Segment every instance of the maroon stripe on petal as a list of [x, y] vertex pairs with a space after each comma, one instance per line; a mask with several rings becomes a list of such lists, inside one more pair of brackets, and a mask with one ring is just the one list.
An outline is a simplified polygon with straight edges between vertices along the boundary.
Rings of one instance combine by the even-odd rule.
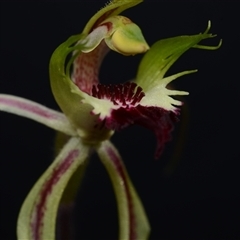
[[53, 169], [49, 179], [48, 179], [42, 187], [40, 192], [39, 193], [39, 199], [37, 199], [37, 202], [34, 209], [33, 208], [31, 225], [33, 238], [35, 240], [40, 240], [43, 226], [44, 215], [47, 209], [47, 205], [48, 199], [51, 195], [52, 191], [54, 187], [59, 181], [63, 175], [69, 168], [74, 161], [74, 160], [79, 154], [79, 150], [73, 150], [67, 155], [65, 159], [61, 162]]
[[136, 228], [135, 229], [136, 224], [136, 220], [134, 212], [134, 208], [132, 198], [124, 170], [124, 166], [123, 166], [120, 158], [119, 157], [112, 148], [107, 148], [107, 151], [119, 175], [123, 182], [123, 186], [125, 190], [127, 199], [128, 208], [130, 228], [129, 236], [129, 240], [135, 240], [137, 239]]
[[98, 84], [99, 80], [98, 81], [99, 69], [104, 58], [107, 53], [108, 53], [109, 49], [104, 41], [102, 41], [94, 50], [88, 53], [82, 53], [75, 59], [73, 67], [73, 71], [72, 78], [73, 82], [77, 85], [79, 89], [89, 94], [92, 94], [92, 90], [94, 85]]
[[9, 106], [17, 108], [17, 109], [26, 111], [30, 113], [38, 115], [38, 116], [50, 119], [55, 119], [59, 118], [59, 115], [55, 114], [41, 106], [39, 106], [35, 103], [31, 102], [24, 102], [23, 100], [19, 99], [0, 98], [0, 103], [4, 104], [7, 106]]

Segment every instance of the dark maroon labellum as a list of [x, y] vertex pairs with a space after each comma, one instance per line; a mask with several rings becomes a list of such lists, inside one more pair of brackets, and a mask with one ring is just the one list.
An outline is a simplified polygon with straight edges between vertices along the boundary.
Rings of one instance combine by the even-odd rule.
[[139, 104], [141, 100], [145, 95], [141, 87], [135, 83], [131, 82], [126, 82], [128, 83], [113, 85], [106, 85], [100, 84], [93, 86], [92, 91], [92, 96], [101, 99], [107, 99], [111, 101], [115, 105], [120, 107], [116, 109], [112, 109], [110, 116], [100, 120], [108, 128], [114, 130], [119, 130], [132, 124], [137, 124], [147, 128], [151, 130], [155, 133], [157, 140], [157, 146], [155, 154], [155, 158], [158, 158], [161, 154], [163, 150], [165, 143], [171, 139], [171, 132], [174, 126], [173, 124], [178, 120], [177, 116], [179, 112], [168, 111], [162, 108], [153, 106], [143, 106]]
[[125, 82], [127, 83], [113, 85], [111, 84], [107, 85], [99, 84], [93, 86], [92, 91], [92, 96], [101, 99], [107, 99], [113, 102], [115, 104], [113, 105], [118, 105], [126, 108], [134, 106], [141, 101], [141, 100], [145, 95], [142, 88], [135, 83], [131, 82]]

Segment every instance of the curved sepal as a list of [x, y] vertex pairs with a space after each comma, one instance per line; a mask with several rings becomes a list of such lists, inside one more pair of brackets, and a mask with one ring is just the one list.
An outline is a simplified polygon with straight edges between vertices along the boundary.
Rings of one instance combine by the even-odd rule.
[[57, 111], [48, 108], [42, 105], [29, 100], [23, 98], [5, 94], [0, 94], [0, 110], [3, 111], [14, 114], [31, 119], [38, 122], [43, 124], [53, 129], [69, 135], [71, 136], [75, 136], [76, 135], [76, 131], [75, 130], [68, 120], [65, 115]]
[[[96, 136], [91, 136], [89, 135], [94, 134], [98, 135], [96, 126], [98, 123], [98, 117], [91, 114], [93, 107], [87, 103], [83, 103], [83, 99], [89, 95], [83, 92], [71, 81], [69, 72], [70, 70], [71, 60], [66, 67], [65, 62], [68, 55], [75, 51], [80, 51], [84, 47], [81, 44], [75, 45], [79, 40], [83, 38], [82, 34], [73, 36], [63, 43], [56, 49], [52, 55], [50, 62], [50, 81], [53, 94], [59, 106], [71, 123], [76, 129], [77, 134], [84, 139], [90, 138], [98, 140]], [[106, 133], [101, 131], [100, 135], [107, 135], [110, 133], [106, 132]], [[74, 58], [73, 56], [72, 62]]]
[[144, 0], [112, 0], [103, 8], [96, 13], [88, 22], [85, 27], [83, 31], [83, 33], [88, 34], [94, 27], [98, 25], [106, 19], [110, 17], [115, 16], [119, 14], [123, 11], [138, 4], [142, 2]]
[[104, 141], [97, 149], [98, 154], [110, 177], [113, 185], [116, 196], [118, 206], [119, 218], [119, 224], [120, 228], [119, 233], [119, 239], [130, 240], [136, 240], [140, 239], [142, 240], [147, 239], [150, 232], [150, 228], [145, 211], [139, 198], [127, 173], [124, 165], [118, 152], [114, 146], [108, 141]]
[[[145, 92], [159, 84], [160, 81], [164, 82], [164, 75], [177, 59], [185, 52], [192, 47], [196, 48], [200, 48], [210, 50], [214, 50], [219, 48], [221, 44], [221, 40], [218, 46], [208, 47], [210, 46], [202, 46], [197, 44], [204, 39], [211, 38], [216, 36], [209, 33], [208, 32], [211, 26], [209, 21], [207, 30], [203, 33], [198, 34], [189, 36], [180, 36], [161, 40], [155, 43], [150, 49], [144, 56], [139, 66], [139, 67], [136, 79], [136, 83], [142, 87]], [[171, 81], [168, 77], [166, 84], [175, 79], [174, 77]], [[190, 72], [185, 72], [186, 74]]]
[[[75, 124], [79, 120], [81, 119], [81, 112], [79, 113], [80, 108], [79, 106], [83, 98], [81, 96], [71, 93], [72, 89], [78, 89], [76, 85], [72, 82], [67, 71], [65, 67], [66, 61], [67, 56], [74, 51], [73, 46], [78, 41], [84, 36], [82, 35], [77, 35], [71, 37], [57, 48], [52, 55], [50, 61], [49, 69], [50, 77], [50, 81], [53, 94], [58, 104], [67, 117]], [[78, 45], [78, 48], [81, 52], [81, 45]]]
[[69, 180], [74, 173], [84, 162], [88, 158], [89, 152], [89, 147], [83, 145], [78, 138], [72, 137], [61, 151], [59, 155], [34, 186], [23, 203], [18, 219], [17, 230], [18, 239], [39, 240], [44, 240], [48, 239], [51, 240], [55, 239], [56, 217], [59, 203], [61, 199], [64, 190]]

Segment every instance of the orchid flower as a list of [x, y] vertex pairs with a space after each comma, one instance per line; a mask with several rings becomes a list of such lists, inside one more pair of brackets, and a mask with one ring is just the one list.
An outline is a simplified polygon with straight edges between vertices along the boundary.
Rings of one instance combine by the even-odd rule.
[[[85, 166], [93, 151], [97, 152], [112, 181], [118, 205], [119, 221], [119, 239], [146, 239], [150, 231], [150, 227], [141, 202], [128, 175], [119, 153], [110, 140], [115, 130], [121, 129], [132, 124], [141, 125], [152, 130], [157, 137], [156, 159], [160, 156], [166, 142], [170, 140], [170, 134], [180, 112], [179, 107], [183, 103], [171, 97], [175, 95], [189, 95], [184, 91], [170, 90], [167, 86], [170, 82], [184, 75], [196, 72], [196, 70], [189, 70], [165, 77], [166, 72], [179, 57], [190, 48], [197, 48], [213, 50], [218, 48], [222, 43], [215, 47], [203, 46], [198, 44], [201, 40], [214, 37], [209, 31], [210, 27], [210, 21], [206, 32], [195, 35], [175, 37], [158, 41], [150, 48], [146, 42], [138, 26], [126, 17], [119, 15], [122, 11], [138, 4], [142, 0], [113, 0], [93, 16], [86, 25], [82, 33], [71, 37], [55, 50], [50, 61], [50, 77], [52, 92], [62, 112], [55, 111], [39, 104], [23, 98], [5, 94], [0, 94], [0, 110], [26, 117], [41, 123], [65, 135], [67, 140], [56, 158], [35, 184], [25, 200], [20, 211], [17, 226], [18, 239], [31, 239], [36, 240], [55, 239], [55, 228], [59, 204], [63, 199], [67, 188], [71, 188], [75, 174], [85, 170]], [[110, 49], [126, 56], [147, 52], [142, 59], [134, 80], [114, 85], [106, 85], [99, 83], [98, 72], [104, 57]]]

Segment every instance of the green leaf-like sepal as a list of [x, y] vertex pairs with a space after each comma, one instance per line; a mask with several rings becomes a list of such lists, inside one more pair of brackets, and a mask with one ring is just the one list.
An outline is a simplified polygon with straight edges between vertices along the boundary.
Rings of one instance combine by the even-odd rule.
[[[66, 73], [65, 66], [65, 62], [68, 55], [72, 53], [73, 49], [73, 45], [83, 37], [83, 35], [77, 35], [71, 37], [65, 42], [60, 45], [54, 52], [51, 57], [49, 69], [50, 73], [50, 81], [53, 94], [57, 102], [61, 109], [65, 114], [74, 126], [77, 128], [79, 121], [84, 123], [88, 119], [81, 119], [84, 118], [82, 111], [86, 110], [87, 112], [91, 111], [91, 106], [80, 106], [81, 100], [82, 100], [81, 96], [72, 93], [71, 91], [73, 88], [77, 88]], [[80, 49], [81, 51], [81, 46], [78, 46]]]
[[118, 15], [119, 14], [123, 11], [136, 5], [142, 2], [144, 0], [112, 0], [103, 8], [96, 13], [88, 22], [85, 27], [83, 31], [84, 34], [88, 34], [93, 28], [95, 26], [102, 22], [107, 18]]
[[[218, 46], [211, 47], [198, 45], [199, 42], [204, 39], [211, 38], [216, 36], [209, 33], [208, 32], [210, 28], [210, 21], [207, 30], [203, 33], [195, 35], [189, 36], [180, 36], [161, 40], [155, 43], [150, 49], [144, 56], [139, 66], [138, 72], [137, 74], [136, 83], [142, 87], [146, 92], [159, 84], [159, 81], [164, 81], [163, 78], [165, 74], [174, 62], [185, 52], [192, 47], [210, 50], [214, 50], [219, 48], [221, 44], [221, 40]], [[168, 78], [167, 83], [171, 82]], [[184, 74], [188, 74], [187, 70]], [[170, 80], [174, 80], [176, 78]]]
[[38, 239], [47, 240], [51, 240], [55, 239], [55, 233], [56, 219], [58, 207], [60, 201], [65, 188], [69, 180], [78, 168], [82, 166], [89, 155], [90, 148], [82, 144], [79, 138], [72, 137], [61, 151], [57, 158], [54, 161], [33, 187], [24, 202], [19, 215], [17, 229], [18, 239], [34, 240]]
[[99, 156], [109, 175], [112, 182], [116, 197], [117, 201], [119, 217], [119, 239], [122, 240], [138, 239], [144, 240], [148, 238], [150, 231], [150, 227], [145, 211], [143, 207], [140, 199], [130, 179], [120, 156], [116, 148], [108, 141], [104, 141], [97, 149]]
[[[111, 131], [104, 129], [99, 129], [99, 132], [95, 127], [98, 122], [98, 116], [91, 114], [93, 107], [87, 103], [83, 103], [83, 99], [92, 97], [87, 94], [83, 92], [74, 84], [70, 78], [70, 71], [69, 71], [71, 64], [77, 55], [81, 54], [81, 52], [85, 45], [79, 44], [75, 45], [79, 41], [83, 39], [86, 35], [81, 34], [79, 35], [73, 36], [63, 43], [56, 49], [52, 55], [50, 62], [50, 81], [53, 94], [58, 104], [73, 126], [80, 137], [82, 137], [83, 141], [88, 142], [94, 144], [99, 141], [103, 139], [107, 139], [111, 135]], [[66, 60], [69, 54], [71, 54], [74, 53], [66, 67]]]

